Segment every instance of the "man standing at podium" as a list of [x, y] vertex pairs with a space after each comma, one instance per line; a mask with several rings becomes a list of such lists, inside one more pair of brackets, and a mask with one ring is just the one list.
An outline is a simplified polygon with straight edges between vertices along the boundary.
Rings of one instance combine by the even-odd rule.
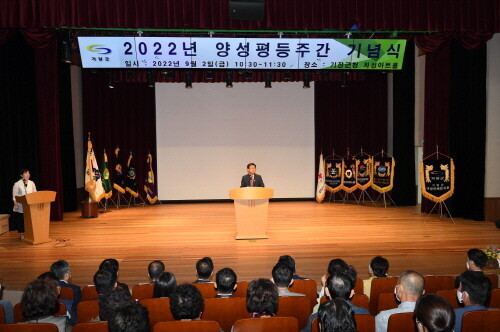
[[264, 183], [261, 176], [255, 173], [256, 171], [256, 164], [254, 163], [249, 163], [247, 166], [247, 170], [248, 174], [243, 176], [241, 182], [241, 186], [239, 187], [264, 187]]
[[19, 172], [21, 179], [14, 184], [13, 189], [13, 201], [14, 205], [13, 210], [14, 212], [12, 216], [14, 222], [17, 226], [18, 232], [20, 235], [21, 240], [24, 239], [24, 217], [22, 204], [16, 202], [16, 196], [23, 196], [37, 191], [35, 185], [33, 181], [29, 180], [30, 176], [29, 170], [23, 168]]

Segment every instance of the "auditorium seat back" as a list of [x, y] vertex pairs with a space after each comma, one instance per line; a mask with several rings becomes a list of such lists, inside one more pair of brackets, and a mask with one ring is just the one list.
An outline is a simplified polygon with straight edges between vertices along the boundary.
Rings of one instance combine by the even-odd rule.
[[490, 305], [490, 307], [500, 309], [500, 289], [494, 289], [491, 294]]
[[134, 285], [132, 289], [132, 298], [140, 300], [145, 299], [153, 298], [154, 284], [137, 284], [139, 285]]
[[4, 309], [3, 306], [0, 305], [0, 324], [4, 324], [6, 322]]
[[393, 293], [395, 287], [397, 283], [398, 279], [397, 277], [388, 277], [386, 278], [376, 278], [371, 281], [370, 301], [369, 305], [369, 309], [371, 314], [376, 314], [378, 305], [378, 298], [380, 294], [385, 293]]
[[375, 332], [375, 318], [373, 315], [367, 314], [356, 314], [355, 317], [358, 332]]
[[298, 320], [293, 317], [270, 317], [268, 318], [254, 318], [238, 320], [234, 325], [233, 332], [272, 332], [281, 331], [294, 332], [298, 332]]
[[191, 285], [193, 285], [199, 290], [201, 294], [204, 299], [213, 298], [217, 295], [217, 292], [214, 286], [216, 285], [213, 283], [194, 283]]
[[433, 276], [424, 276], [425, 284], [425, 290], [426, 294], [435, 293], [440, 290], [453, 290], [455, 287], [455, 279], [451, 276], [435, 276], [431, 275]]
[[[369, 310], [369, 299], [367, 295], [363, 294], [354, 294], [352, 298], [350, 300], [353, 305], [364, 308], [368, 310]], [[321, 304], [327, 301], [327, 299], [324, 295], [320, 300], [320, 304]]]
[[58, 332], [57, 326], [53, 324], [43, 323], [20, 323], [18, 324], [4, 324], [0, 325], [0, 331], [5, 332]]
[[485, 310], [483, 311], [475, 311], [467, 312], [463, 315], [462, 322], [462, 332], [498, 332], [500, 328], [500, 310]]
[[306, 297], [295, 297], [292, 296], [288, 297], [279, 297], [278, 310], [275, 316], [278, 317], [294, 317], [298, 319], [299, 330], [302, 330], [307, 324], [309, 317], [311, 313], [310, 306], [310, 300]]
[[237, 320], [248, 318], [250, 315], [247, 310], [246, 305], [246, 298], [242, 297], [234, 297], [230, 298], [217, 298], [205, 299], [204, 304], [204, 309], [202, 315], [202, 320], [217, 321], [224, 331], [231, 331], [231, 328]]
[[[22, 313], [21, 305], [22, 304], [19, 303], [15, 304], [13, 309], [14, 315], [14, 322], [16, 323], [21, 322], [24, 318], [23, 314]], [[62, 315], [66, 315], [67, 313], [66, 305], [63, 303], [59, 303], [59, 310], [56, 314], [57, 316]]]
[[79, 323], [74, 326], [73, 327], [72, 332], [108, 332], [108, 323], [104, 321], [100, 321], [102, 322], [95, 322]]
[[394, 314], [389, 317], [388, 326], [387, 332], [403, 332], [401, 331], [410, 332], [417, 332], [417, 328], [413, 311], [408, 313], [402, 313]]
[[310, 311], [317, 303], [317, 299], [318, 295], [317, 290], [317, 282], [314, 280], [294, 280], [292, 286], [290, 287], [290, 291], [292, 292], [304, 294], [309, 299], [310, 303]]
[[99, 295], [94, 285], [88, 285], [81, 288], [81, 301], [96, 300], [99, 296]]
[[377, 314], [383, 311], [392, 309], [397, 308], [399, 304], [398, 303], [395, 297], [394, 293], [383, 293], [379, 295], [379, 296], [377, 308]]
[[485, 273], [485, 276], [489, 278], [491, 282], [492, 288], [493, 289], [497, 289], [498, 287], [498, 275], [494, 273]]
[[241, 282], [237, 282], [237, 288], [233, 294], [236, 297], [246, 297], [247, 293], [248, 285], [251, 283], [247, 281], [239, 281]]
[[61, 291], [60, 294], [59, 299], [66, 300], [74, 300], [74, 295], [73, 288], [69, 287], [60, 287]]
[[153, 332], [194, 332], [192, 331], [201, 332], [220, 332], [220, 327], [218, 323], [214, 321], [210, 321], [196, 320], [194, 321], [174, 321], [160, 322], [154, 325]]
[[77, 313], [78, 313], [77, 317], [78, 323], [84, 323], [92, 321], [94, 321], [99, 318], [99, 301], [95, 300], [91, 300], [87, 301], [83, 301], [78, 303], [77, 308]]
[[437, 295], [439, 295], [446, 299], [452, 306], [454, 310], [455, 309], [462, 307], [458, 301], [457, 296], [457, 291], [453, 289], [454, 290], [441, 290], [437, 291]]
[[147, 308], [149, 314], [150, 326], [153, 327], [156, 323], [166, 321], [173, 321], [174, 319], [170, 309], [170, 298], [153, 298], [151, 299], [144, 299], [139, 301], [140, 304]]
[[358, 278], [357, 277], [356, 282], [354, 288], [355, 295], [356, 294], [364, 294], [364, 284], [362, 279]]

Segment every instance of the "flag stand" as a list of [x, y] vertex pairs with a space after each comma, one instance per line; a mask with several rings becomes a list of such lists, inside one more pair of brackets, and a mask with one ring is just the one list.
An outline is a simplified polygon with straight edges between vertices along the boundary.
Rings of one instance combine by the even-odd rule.
[[[380, 193], [375, 202], [377, 202], [380, 198], [382, 196], [384, 204], [384, 208], [387, 208], [387, 204], [386, 195], [387, 193], [387, 196], [390, 200], [394, 206], [397, 206], [393, 199], [392, 198], [389, 194], [389, 192], [392, 191], [392, 186], [391, 189], [386, 192]], [[382, 149], [380, 153], [375, 154], [372, 158], [380, 154], [381, 154], [382, 158], [384, 157], [384, 152], [387, 157], [393, 158], [393, 156], [387, 153]], [[376, 171], [375, 170], [373, 167], [372, 172]], [[392, 171], [393, 172], [394, 172], [393, 168]]]
[[345, 196], [343, 198], [343, 203], [344, 205], [346, 201], [348, 198], [349, 194], [351, 194], [353, 198], [354, 198], [358, 205], [360, 204], [360, 202], [352, 192], [350, 193], [346, 191], [345, 194]]
[[[131, 198], [130, 201], [131, 203], [133, 199], [133, 205], [142, 205], [144, 208], [146, 205], [146, 204], [143, 198], [139, 195], [137, 195], [137, 197], [131, 194]], [[136, 198], [138, 197], [142, 202], [143, 203], [136, 203]], [[130, 204], [129, 205], [130, 207]]]
[[119, 191], [117, 193], [118, 195], [116, 207], [118, 211], [121, 205], [122, 207], [121, 202], [121, 198], [126, 202], [127, 202], [128, 207], [130, 207], [130, 201], [127, 200], [123, 194]]

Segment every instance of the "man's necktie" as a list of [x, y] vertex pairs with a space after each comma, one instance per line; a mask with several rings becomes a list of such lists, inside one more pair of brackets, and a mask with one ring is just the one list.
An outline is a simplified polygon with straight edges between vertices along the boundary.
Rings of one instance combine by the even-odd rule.
[[250, 187], [253, 187], [254, 183], [254, 180], [252, 175], [250, 178]]

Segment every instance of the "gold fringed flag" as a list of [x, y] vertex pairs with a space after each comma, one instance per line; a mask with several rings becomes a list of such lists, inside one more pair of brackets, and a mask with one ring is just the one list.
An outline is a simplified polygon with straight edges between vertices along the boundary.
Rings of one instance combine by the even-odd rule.
[[135, 167], [133, 161], [133, 155], [131, 151], [129, 157], [127, 164], [128, 169], [127, 173], [126, 186], [126, 191], [130, 193], [133, 197], [138, 197], [139, 195], [137, 192], [136, 178], [136, 174]]
[[92, 145], [92, 144], [89, 138], [88, 143], [88, 148], [86, 160], [85, 183], [85, 189], [89, 194], [91, 198], [94, 202], [99, 202], [104, 196], [104, 191], [101, 176], [98, 165]]
[[357, 163], [356, 159], [352, 158], [347, 158], [345, 159], [344, 160], [344, 176], [342, 190], [346, 191], [347, 193], [351, 193], [357, 189], [358, 188], [357, 177]]
[[344, 163], [343, 159], [328, 159], [325, 161], [326, 167], [326, 189], [331, 192], [335, 193], [342, 189], [344, 176]]
[[121, 161], [119, 157], [119, 153], [120, 149], [117, 147], [115, 150], [115, 168], [113, 188], [114, 188], [120, 192], [120, 193], [125, 195], [123, 170]]
[[373, 157], [373, 177], [372, 188], [378, 192], [383, 193], [391, 191], [393, 187], [394, 171], [395, 165], [395, 161], [393, 157], [384, 157], [380, 155]]
[[107, 154], [106, 153], [104, 149], [104, 151], [103, 162], [101, 167], [102, 181], [102, 185], [105, 193], [103, 197], [108, 200], [112, 195], [112, 188], [108, 166]]
[[152, 163], [152, 155], [148, 153], [147, 162], [147, 174], [144, 185], [144, 191], [146, 192], [148, 201], [151, 203], [149, 204], [155, 204], [158, 199], [157, 193], [156, 191], [155, 180]]
[[372, 182], [372, 160], [371, 156], [365, 153], [362, 153], [355, 157], [356, 161], [357, 174], [356, 181], [359, 189], [365, 190], [371, 186]]
[[321, 153], [320, 155], [318, 172], [317, 181], [316, 200], [319, 204], [320, 203], [324, 200], [325, 196], [325, 166], [323, 158], [323, 154]]
[[434, 202], [439, 203], [444, 201], [453, 195], [455, 182], [455, 168], [453, 159], [432, 159], [428, 158], [420, 162], [420, 178], [423, 196]]

